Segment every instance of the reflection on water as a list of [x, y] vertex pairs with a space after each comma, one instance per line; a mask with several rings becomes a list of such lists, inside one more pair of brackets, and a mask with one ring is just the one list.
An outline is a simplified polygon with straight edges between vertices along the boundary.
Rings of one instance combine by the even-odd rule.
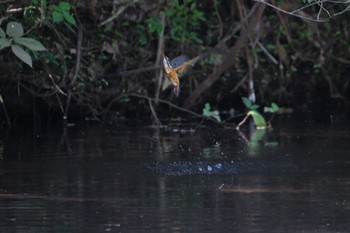
[[[185, 126], [163, 128], [141, 127], [124, 128], [91, 126], [66, 128], [37, 132], [30, 131], [2, 136], [0, 144], [0, 232], [7, 232], [350, 232], [350, 184], [349, 131], [341, 129], [279, 127], [272, 131], [254, 132], [205, 127], [194, 130]], [[221, 164], [220, 169], [237, 168], [240, 172], [200, 172], [167, 174], [150, 169], [145, 164], [176, 165], [177, 172], [199, 168], [188, 164]]]

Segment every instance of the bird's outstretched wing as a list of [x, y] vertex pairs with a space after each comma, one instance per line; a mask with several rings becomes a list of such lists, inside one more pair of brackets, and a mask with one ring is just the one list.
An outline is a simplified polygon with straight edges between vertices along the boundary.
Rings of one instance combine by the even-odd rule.
[[177, 73], [179, 78], [181, 78], [188, 73], [189, 70], [194, 67], [195, 63], [199, 60], [200, 57], [198, 56], [188, 61], [186, 61], [181, 65], [175, 68], [176, 72]]
[[189, 59], [187, 55], [183, 54], [175, 58], [171, 61], [171, 64], [172, 68], [176, 68], [180, 66]]

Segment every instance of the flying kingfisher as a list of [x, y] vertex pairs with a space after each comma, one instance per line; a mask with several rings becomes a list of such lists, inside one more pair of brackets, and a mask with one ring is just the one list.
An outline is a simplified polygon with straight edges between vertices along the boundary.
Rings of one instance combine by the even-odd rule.
[[177, 97], [178, 96], [180, 92], [180, 83], [179, 78], [181, 78], [186, 75], [186, 74], [195, 64], [199, 59], [200, 57], [198, 56], [190, 60], [189, 60], [187, 55], [181, 55], [177, 57], [170, 61], [168, 57], [166, 57], [163, 53], [163, 62], [165, 73], [167, 77], [170, 81], [174, 88], [174, 93]]

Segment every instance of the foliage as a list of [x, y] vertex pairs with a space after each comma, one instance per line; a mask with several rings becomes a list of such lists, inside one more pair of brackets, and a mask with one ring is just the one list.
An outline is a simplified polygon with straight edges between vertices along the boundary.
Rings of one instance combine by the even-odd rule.
[[215, 110], [213, 111], [212, 112], [211, 107], [209, 103], [206, 103], [204, 108], [203, 109], [203, 116], [204, 116], [208, 118], [212, 118], [219, 122], [221, 122], [221, 117], [220, 119], [219, 111]]
[[47, 49], [38, 41], [32, 38], [28, 37], [24, 37], [24, 32], [23, 28], [21, 24], [17, 22], [10, 22], [7, 24], [6, 31], [6, 35], [2, 28], [0, 28], [0, 49], [6, 48], [7, 47], [11, 47], [12, 53], [18, 57], [18, 58], [31, 67], [32, 67], [32, 59], [30, 55], [23, 47], [23, 46], [32, 51], [43, 51]]
[[267, 112], [272, 113], [277, 113], [279, 110], [279, 106], [275, 103], [273, 102], [269, 108], [269, 106], [265, 106], [264, 108], [264, 112], [267, 113]]
[[175, 0], [173, 1], [169, 1], [169, 3], [164, 9], [165, 14], [168, 20], [168, 24], [169, 32], [171, 38], [182, 43], [188, 41], [192, 41], [198, 43], [202, 43], [199, 34], [194, 30], [199, 29], [201, 22], [204, 22], [205, 20], [203, 13], [198, 9], [197, 4], [194, 0], [185, 0], [181, 4], [179, 0]]
[[[260, 106], [256, 104], [252, 104], [250, 100], [248, 98], [244, 97], [242, 97], [242, 100], [244, 104], [249, 110], [246, 114], [246, 117], [239, 123], [238, 128], [246, 121], [246, 120], [250, 115], [253, 119], [254, 123], [255, 124], [257, 128], [265, 128], [267, 125], [265, 118], [260, 114], [257, 110]], [[276, 103], [272, 103], [271, 106], [265, 106], [264, 108], [264, 112], [267, 113], [272, 113], [274, 114], [278, 112], [279, 111], [279, 107]]]
[[248, 98], [244, 97], [242, 97], [242, 100], [244, 104], [247, 108], [251, 110], [255, 110], [259, 108], [259, 105], [255, 104], [252, 103]]
[[251, 110], [247, 112], [247, 116], [252, 116], [254, 123], [255, 124], [257, 128], [265, 128], [266, 126], [266, 122], [265, 118], [257, 111], [255, 110]]
[[70, 3], [61, 1], [58, 5], [53, 4], [51, 7], [53, 9], [52, 16], [53, 23], [60, 23], [64, 21], [71, 25], [75, 26], [76, 24], [76, 22], [74, 18], [70, 13], [71, 6]]
[[[148, 96], [155, 96], [159, 65], [155, 63], [159, 50], [164, 50], [171, 58], [184, 52], [191, 57], [199, 55], [204, 58], [190, 75], [182, 80], [182, 95], [175, 102], [169, 91], [159, 92], [159, 98], [183, 107], [186, 99], [200, 87], [206, 86], [209, 91], [203, 91], [197, 103], [193, 104], [194, 111], [203, 111], [203, 115], [215, 119], [220, 116], [214, 112], [226, 109], [238, 109], [235, 100], [247, 95], [249, 87], [246, 76], [253, 80], [257, 98], [268, 104], [273, 100], [282, 105], [307, 108], [318, 101], [324, 103], [323, 98], [338, 101], [332, 107], [343, 106], [350, 99], [349, 91], [348, 66], [350, 59], [349, 34], [349, 23], [345, 15], [326, 23], [315, 24], [299, 20], [281, 12], [271, 11], [267, 6], [256, 32], [250, 39], [255, 43], [244, 43], [247, 49], [236, 50], [230, 58], [235, 63], [228, 67], [220, 66], [225, 63], [226, 56], [246, 27], [242, 28], [238, 25], [246, 25], [254, 15], [249, 13], [256, 1], [247, 4], [243, 1], [214, 1], [180, 0], [155, 2], [149, 1], [64, 1], [31, 0], [33, 1], [14, 1], [9, 4], [0, 4], [1, 19], [0, 23], [4, 30], [0, 30], [0, 62], [3, 75], [7, 77], [21, 77], [20, 83], [14, 79], [6, 79], [5, 84], [15, 89], [19, 86], [38, 98], [53, 110], [61, 112], [72, 109], [82, 115], [102, 119], [111, 111], [140, 116], [147, 112], [149, 106], [141, 101], [135, 103], [133, 98], [126, 104], [120, 104], [120, 96], [126, 96], [130, 93], [141, 93]], [[13, 54], [28, 64], [32, 64], [31, 60], [41, 60], [40, 66], [30, 69], [13, 69], [8, 63], [16, 64]], [[8, 22], [17, 22], [21, 24], [23, 35], [12, 38], [4, 28]], [[303, 5], [303, 1], [275, 1], [281, 9], [296, 9]], [[242, 99], [249, 112], [249, 118], [259, 115], [258, 105]], [[318, 14], [316, 1], [306, 1], [312, 6], [302, 13], [313, 18]], [[262, 110], [270, 115], [278, 111], [278, 105], [273, 103]], [[47, 49], [45, 53], [39, 53], [36, 42], [22, 38], [32, 38], [44, 44]], [[329, 0], [326, 7], [334, 12], [344, 6], [339, 4], [332, 7]], [[215, 103], [218, 108], [214, 111], [205, 103]], [[217, 80], [211, 79], [218, 71], [222, 72]], [[172, 111], [162, 111], [172, 116]], [[0, 86], [2, 91], [11, 89]], [[164, 110], [160, 105], [156, 110]]]

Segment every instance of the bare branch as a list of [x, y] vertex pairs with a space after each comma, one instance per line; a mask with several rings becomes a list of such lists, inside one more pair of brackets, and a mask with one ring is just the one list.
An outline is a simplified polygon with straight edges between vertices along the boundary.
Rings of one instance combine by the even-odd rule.
[[[268, 2], [268, 0], [255, 0], [253, 1], [258, 2], [266, 5], [276, 10], [292, 16], [297, 17], [303, 20], [315, 22], [326, 22], [331, 18], [342, 14], [350, 10], [350, 1], [346, 0], [314, 0], [309, 2], [303, 6], [299, 8], [292, 11], [288, 11], [281, 8], [272, 3]], [[326, 3], [333, 4], [347, 4], [347, 5], [344, 10], [340, 11], [341, 12], [331, 13], [326, 7]], [[315, 6], [319, 7], [316, 18], [309, 17], [308, 15], [303, 12], [306, 9], [311, 7]], [[322, 18], [322, 14], [324, 14], [327, 16]]]

